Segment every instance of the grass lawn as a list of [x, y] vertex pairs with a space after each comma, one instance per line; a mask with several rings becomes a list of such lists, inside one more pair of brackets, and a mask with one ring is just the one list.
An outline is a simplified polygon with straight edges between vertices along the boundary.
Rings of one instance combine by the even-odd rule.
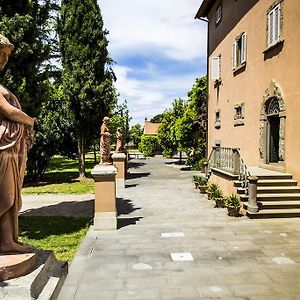
[[22, 216], [19, 217], [20, 223], [20, 232], [19, 236], [21, 241], [27, 244], [33, 245], [35, 247], [40, 250], [52, 250], [58, 260], [70, 262], [73, 258], [81, 241], [87, 232], [91, 218], [76, 218], [57, 216], [42, 216], [28, 217]]
[[[78, 180], [78, 161], [76, 160], [68, 159], [61, 156], [54, 156], [51, 160], [43, 178], [41, 182], [35, 183], [27, 183], [22, 190], [22, 194], [79, 194], [92, 193], [94, 189], [94, 183], [91, 175], [91, 171], [95, 164], [94, 161], [94, 155], [90, 153], [86, 155], [86, 179], [82, 180]], [[97, 161], [99, 161], [99, 157], [97, 157]]]

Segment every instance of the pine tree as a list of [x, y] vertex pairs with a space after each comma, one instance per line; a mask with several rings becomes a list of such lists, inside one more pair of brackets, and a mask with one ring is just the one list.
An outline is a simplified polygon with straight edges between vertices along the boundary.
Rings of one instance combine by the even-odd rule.
[[78, 143], [79, 173], [80, 178], [85, 176], [85, 152], [88, 145], [92, 140], [93, 135], [99, 130], [103, 117], [109, 113], [116, 103], [116, 93], [113, 85], [114, 75], [110, 67], [111, 61], [109, 57], [107, 48], [108, 42], [106, 37], [107, 33], [103, 28], [103, 22], [100, 9], [97, 4], [97, 0], [62, 0], [61, 5], [61, 14], [59, 24], [59, 41], [63, 67], [62, 74], [65, 97], [68, 99], [73, 116], [73, 123], [76, 130]]

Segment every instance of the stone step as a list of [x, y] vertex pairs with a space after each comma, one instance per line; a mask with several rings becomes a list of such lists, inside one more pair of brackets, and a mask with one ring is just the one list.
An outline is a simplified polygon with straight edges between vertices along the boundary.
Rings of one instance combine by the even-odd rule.
[[259, 207], [263, 210], [268, 209], [282, 209], [299, 208], [300, 210], [300, 201], [266, 201], [264, 202], [258, 202]]
[[37, 260], [35, 268], [33, 271], [26, 275], [18, 278], [12, 279], [5, 281], [5, 285], [1, 288], [1, 292], [5, 293], [5, 299], [9, 300], [22, 299], [26, 299], [53, 300], [57, 299], [59, 293], [61, 289], [67, 274], [68, 267], [67, 263], [63, 262], [58, 262], [55, 258], [52, 252], [48, 251], [37, 251]]
[[[260, 202], [267, 201], [291, 201], [300, 200], [300, 193], [276, 193], [272, 194], [272, 193], [270, 194], [257, 194], [257, 201], [262, 201]], [[246, 195], [240, 195], [240, 198], [242, 202], [248, 201], [248, 196]]]
[[271, 179], [267, 180], [259, 180], [258, 182], [258, 186], [297, 186], [297, 181], [292, 179], [280, 179], [276, 180], [273, 179], [269, 180]]
[[292, 174], [282, 173], [283, 174], [277, 173], [279, 174], [272, 174], [258, 175], [254, 175], [256, 176], [260, 179], [258, 180], [277, 180], [288, 179], [292, 179]]
[[247, 216], [252, 219], [275, 218], [283, 218], [300, 217], [300, 209], [268, 209], [264, 210], [260, 210], [259, 212], [255, 213], [253, 213], [247, 212]]
[[[257, 189], [257, 193], [260, 194], [271, 194], [278, 193], [276, 194], [295, 193], [300, 193], [300, 188], [297, 186], [272, 186], [262, 187], [258, 186]], [[237, 191], [238, 194], [243, 194], [245, 193], [245, 189], [243, 188], [239, 188], [238, 186]]]

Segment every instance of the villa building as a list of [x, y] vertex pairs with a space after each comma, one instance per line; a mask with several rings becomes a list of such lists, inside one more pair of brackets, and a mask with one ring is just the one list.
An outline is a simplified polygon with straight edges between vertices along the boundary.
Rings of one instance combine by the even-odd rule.
[[273, 210], [282, 208], [282, 216], [290, 209], [295, 215], [300, 214], [300, 190], [297, 185], [300, 180], [300, 29], [297, 22], [300, 18], [300, 0], [204, 0], [195, 17], [208, 23], [208, 106], [208, 125], [207, 142], [209, 161], [210, 180], [219, 184], [227, 195], [231, 193], [242, 193], [241, 198], [247, 201], [247, 187], [240, 182], [250, 175], [258, 176], [257, 199], [261, 210], [273, 212]]
[[147, 118], [145, 118], [144, 125], [144, 129], [143, 134], [146, 135], [157, 135], [158, 131], [158, 130], [160, 123], [154, 123], [150, 121], [147, 120]]

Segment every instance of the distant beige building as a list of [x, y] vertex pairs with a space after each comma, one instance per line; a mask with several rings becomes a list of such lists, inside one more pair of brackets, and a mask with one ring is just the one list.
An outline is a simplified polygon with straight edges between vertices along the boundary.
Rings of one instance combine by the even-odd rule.
[[157, 135], [158, 131], [158, 130], [160, 123], [153, 123], [147, 120], [147, 118], [145, 118], [144, 127], [144, 134], [147, 135]]
[[[210, 153], [210, 165], [211, 181], [216, 182], [221, 185], [226, 194], [243, 191], [236, 179], [244, 180], [246, 175], [259, 175], [258, 194], [257, 200], [262, 202], [261, 207], [267, 211], [268, 205], [264, 204], [262, 194], [270, 195], [268, 200], [287, 200], [284, 209], [291, 208], [295, 214], [300, 207], [300, 194], [296, 185], [300, 180], [300, 28], [299, 24], [300, 16], [300, 0], [204, 0], [196, 14], [196, 18], [208, 21], [208, 86], [209, 91], [208, 110], [208, 153]], [[271, 180], [280, 179], [271, 190], [263, 187], [271, 184]], [[283, 197], [272, 197], [272, 193]], [[270, 210], [278, 208], [275, 204]], [[288, 192], [290, 197], [284, 198]], [[283, 173], [291, 174], [285, 177]]]

